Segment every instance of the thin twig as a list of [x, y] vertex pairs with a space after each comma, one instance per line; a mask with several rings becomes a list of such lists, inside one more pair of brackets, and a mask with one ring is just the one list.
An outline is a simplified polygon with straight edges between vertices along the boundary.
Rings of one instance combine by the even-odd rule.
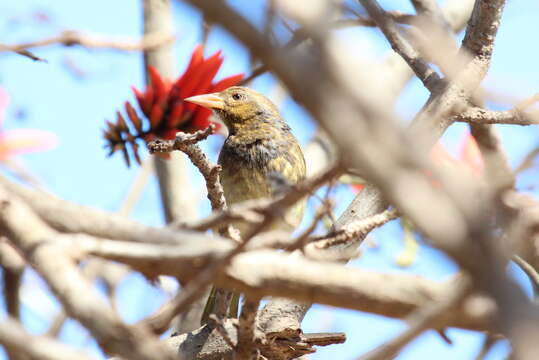
[[532, 285], [534, 295], [536, 298], [539, 294], [539, 274], [536, 269], [532, 266], [526, 261], [518, 255], [513, 255], [512, 259], [521, 269], [528, 277]]
[[179, 222], [171, 224], [171, 227], [178, 229], [187, 229], [197, 231], [204, 231], [239, 221], [253, 224], [261, 222], [264, 218], [261, 214], [261, 210], [268, 206], [273, 201], [268, 198], [251, 200], [236, 204], [234, 204], [226, 209], [212, 212], [208, 217], [198, 220], [186, 222]]
[[206, 185], [208, 189], [208, 196], [213, 210], [222, 210], [226, 208], [226, 202], [222, 187], [219, 181], [219, 175], [220, 169], [219, 165], [212, 164], [207, 157], [196, 143], [207, 138], [214, 130], [214, 125], [210, 125], [208, 128], [192, 133], [178, 133], [175, 140], [155, 140], [148, 143], [148, 147], [151, 153], [168, 153], [177, 150], [184, 152], [198, 169], [206, 181]]
[[318, 248], [327, 248], [348, 242], [358, 237], [364, 236], [374, 229], [383, 225], [388, 222], [397, 218], [400, 216], [396, 209], [391, 209], [364, 219], [355, 221], [336, 231], [318, 239], [315, 245]]
[[358, 0], [360, 2], [384, 34], [394, 50], [401, 55], [403, 59], [407, 62], [414, 72], [423, 83], [427, 89], [433, 91], [436, 84], [440, 81], [440, 77], [430, 66], [427, 62], [423, 60], [407, 39], [401, 34], [395, 23], [380, 6], [376, 0]]
[[[377, 26], [373, 20], [362, 16], [360, 14], [356, 14], [358, 18], [352, 19], [341, 19], [330, 23], [328, 27], [338, 29], [358, 26], [373, 27]], [[283, 46], [283, 50], [289, 50], [300, 44], [309, 38], [308, 32], [306, 32], [302, 27], [293, 31], [292, 38]], [[385, 14], [394, 20], [395, 22], [403, 24], [412, 24], [415, 18], [415, 15], [408, 14], [397, 11], [387, 11]], [[241, 84], [243, 85], [247, 84], [259, 76], [268, 71], [268, 69], [263, 63], [253, 69], [249, 76], [242, 80]]]
[[475, 358], [475, 360], [485, 360], [486, 357], [492, 349], [495, 344], [500, 340], [500, 338], [492, 335], [491, 334], [487, 334], [482, 346], [479, 352]]
[[[215, 125], [211, 125], [207, 128], [193, 133], [178, 133], [174, 140], [155, 140], [148, 143], [148, 147], [151, 153], [167, 153], [176, 150], [184, 152], [201, 173], [205, 180], [208, 193], [208, 197], [213, 211], [225, 210], [227, 207], [223, 189], [219, 179], [221, 169], [220, 165], [212, 164], [202, 150], [196, 143], [207, 138], [215, 129]], [[219, 229], [220, 233], [238, 242], [240, 241], [237, 232], [233, 230], [230, 226], [224, 226]]]
[[0, 43], [0, 52], [14, 52], [36, 61], [43, 61], [45, 60], [31, 53], [28, 49], [43, 47], [57, 44], [67, 46], [79, 45], [87, 48], [100, 49], [111, 49], [125, 51], [142, 51], [156, 48], [173, 41], [175, 36], [169, 33], [155, 33], [147, 35], [138, 40], [126, 39], [113, 39], [106, 37], [86, 34], [73, 30], [65, 30], [58, 35], [40, 40], [16, 44], [4, 44]]
[[299, 249], [303, 249], [308, 241], [310, 236], [314, 231], [318, 225], [318, 224], [327, 214], [331, 212], [332, 207], [330, 202], [326, 200], [321, 207], [317, 209], [315, 216], [308, 227], [292, 241], [292, 243], [285, 249], [288, 251], [293, 251]]
[[516, 175], [529, 169], [533, 166], [535, 158], [539, 155], [539, 146], [537, 146], [530, 151], [529, 151], [520, 164], [516, 167], [515, 172], [514, 170], [515, 174]]

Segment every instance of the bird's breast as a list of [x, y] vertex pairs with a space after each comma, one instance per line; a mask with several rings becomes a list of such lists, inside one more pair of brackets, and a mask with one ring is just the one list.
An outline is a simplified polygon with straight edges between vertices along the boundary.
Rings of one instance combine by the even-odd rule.
[[305, 177], [305, 162], [299, 145], [293, 136], [287, 134], [287, 136], [258, 139], [246, 143], [238, 141], [232, 137], [228, 138], [221, 151], [219, 158], [219, 163], [222, 167], [221, 180], [228, 203], [233, 203], [255, 198], [272, 196], [274, 188], [274, 176], [279, 174], [288, 184], [294, 184]]
[[[219, 163], [222, 167], [221, 176], [221, 181], [227, 203], [232, 204], [254, 199], [273, 196], [278, 190], [276, 180], [282, 180], [287, 184], [296, 184], [304, 178], [306, 173], [305, 162], [300, 146], [294, 137], [290, 133], [280, 137], [260, 139], [247, 143], [238, 141], [233, 137], [229, 137], [225, 143], [219, 156]], [[301, 202], [288, 211], [284, 219], [279, 220], [276, 224], [276, 228], [292, 230], [301, 220], [304, 204]], [[239, 232], [244, 233], [241, 228]]]

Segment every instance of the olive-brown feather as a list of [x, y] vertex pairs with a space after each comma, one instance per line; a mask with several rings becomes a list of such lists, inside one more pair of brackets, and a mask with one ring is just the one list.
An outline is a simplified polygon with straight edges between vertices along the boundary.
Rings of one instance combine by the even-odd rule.
[[[226, 200], [230, 204], [263, 197], [271, 197], [277, 190], [271, 176], [279, 175], [290, 184], [296, 184], [305, 177], [306, 169], [305, 161], [300, 145], [274, 104], [267, 98], [251, 89], [240, 87], [232, 87], [219, 94], [223, 99], [225, 104], [223, 108], [216, 111], [228, 128], [230, 133], [224, 144], [219, 156], [219, 163], [222, 167], [221, 178]], [[303, 203], [292, 209], [286, 217], [286, 228], [291, 229], [297, 226], [301, 219], [303, 211]]]

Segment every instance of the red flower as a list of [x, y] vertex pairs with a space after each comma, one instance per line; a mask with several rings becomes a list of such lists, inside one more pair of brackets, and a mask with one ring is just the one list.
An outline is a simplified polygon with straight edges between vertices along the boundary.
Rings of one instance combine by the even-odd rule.
[[108, 127], [104, 134], [111, 155], [118, 150], [122, 151], [128, 165], [130, 165], [128, 145], [131, 145], [131, 151], [136, 161], [140, 163], [137, 140], [149, 141], [157, 137], [165, 139], [173, 139], [177, 132], [192, 132], [207, 128], [210, 124], [211, 111], [192, 103], [184, 102], [183, 99], [191, 96], [220, 91], [237, 84], [242, 80], [243, 74], [232, 75], [217, 82], [212, 82], [223, 62], [223, 58], [220, 51], [205, 59], [203, 55], [203, 47], [200, 45], [195, 48], [188, 66], [183, 75], [174, 81], [162, 78], [153, 67], [147, 68], [151, 82], [143, 93], [134, 87], [133, 88], [140, 110], [145, 115], [142, 120], [137, 112], [129, 102], [125, 101], [125, 108], [130, 124], [126, 122], [123, 115], [118, 111], [116, 124], [107, 122]]
[[448, 168], [462, 165], [469, 169], [475, 176], [480, 177], [483, 173], [484, 163], [479, 148], [473, 136], [469, 132], [465, 132], [462, 137], [458, 157], [456, 158], [450, 155], [444, 147], [439, 143], [436, 144], [431, 151], [430, 156], [431, 160], [441, 166]]
[[[463, 134], [461, 142], [459, 146], [459, 152], [457, 157], [452, 156], [440, 142], [436, 143], [429, 154], [431, 159], [434, 163], [447, 169], [457, 168], [459, 166], [463, 166], [471, 171], [471, 173], [479, 178], [482, 177], [483, 173], [484, 165], [480, 150], [473, 136], [468, 132]], [[351, 184], [353, 190], [358, 194], [364, 187], [363, 181], [360, 178], [346, 177], [341, 178], [341, 182]], [[439, 182], [436, 180], [431, 172], [426, 171], [425, 173], [431, 178], [432, 183], [436, 186], [440, 186]]]

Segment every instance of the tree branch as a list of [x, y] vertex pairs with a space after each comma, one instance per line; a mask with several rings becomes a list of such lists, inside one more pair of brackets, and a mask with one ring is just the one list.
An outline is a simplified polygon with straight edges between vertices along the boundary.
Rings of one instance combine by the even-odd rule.
[[0, 52], [14, 52], [36, 61], [43, 61], [43, 59], [31, 53], [28, 49], [43, 47], [54, 45], [75, 46], [76, 45], [92, 49], [110, 49], [124, 51], [144, 51], [154, 49], [170, 43], [175, 39], [175, 36], [169, 32], [155, 32], [147, 34], [139, 40], [125, 39], [112, 39], [107, 37], [88, 34], [73, 30], [65, 30], [58, 35], [40, 40], [29, 42], [9, 45], [0, 43]]
[[431, 68], [429, 64], [422, 59], [419, 54], [407, 40], [402, 35], [394, 22], [385, 12], [380, 6], [376, 0], [358, 0], [363, 6], [380, 29], [384, 34], [391, 45], [393, 50], [397, 52], [407, 62], [414, 72], [423, 83], [428, 90], [433, 91], [435, 86], [440, 80], [438, 74]]
[[410, 325], [408, 329], [395, 338], [364, 355], [360, 357], [360, 360], [384, 360], [394, 358], [402, 348], [412, 341], [423, 332], [428, 329], [438, 329], [445, 324], [439, 320], [445, 317], [445, 312], [449, 311], [459, 303], [466, 293], [471, 288], [469, 279], [460, 279], [463, 283], [455, 286], [452, 293], [448, 294], [447, 298], [443, 299], [442, 301], [429, 304], [413, 313], [405, 321]]
[[535, 125], [539, 124], [539, 114], [531, 112], [530, 113], [524, 112], [518, 109], [515, 109], [503, 111], [495, 111], [486, 109], [479, 107], [470, 107], [463, 112], [453, 117], [451, 121], [462, 122], [466, 122], [472, 124], [480, 124], [485, 125], [500, 124], [523, 125]]
[[146, 329], [127, 326], [122, 321], [75, 266], [74, 257], [74, 252], [69, 253], [62, 245], [54, 242], [54, 238], [62, 238], [62, 236], [49, 228], [22, 202], [8, 193], [4, 188], [0, 188], [0, 228], [21, 251], [32, 265], [44, 278], [57, 298], [61, 301], [69, 315], [78, 320], [90, 330], [104, 350], [113, 353], [119, 354], [131, 359], [174, 359], [173, 354], [161, 345], [158, 338], [152, 336]]
[[50, 360], [70, 360], [74, 359], [87, 360], [91, 360], [94, 358], [85, 352], [72, 348], [57, 341], [52, 338], [45, 336], [38, 336], [28, 333], [21, 325], [18, 321], [9, 317], [0, 321], [0, 344], [4, 345], [7, 349], [14, 351], [19, 356], [23, 356], [31, 359]]

